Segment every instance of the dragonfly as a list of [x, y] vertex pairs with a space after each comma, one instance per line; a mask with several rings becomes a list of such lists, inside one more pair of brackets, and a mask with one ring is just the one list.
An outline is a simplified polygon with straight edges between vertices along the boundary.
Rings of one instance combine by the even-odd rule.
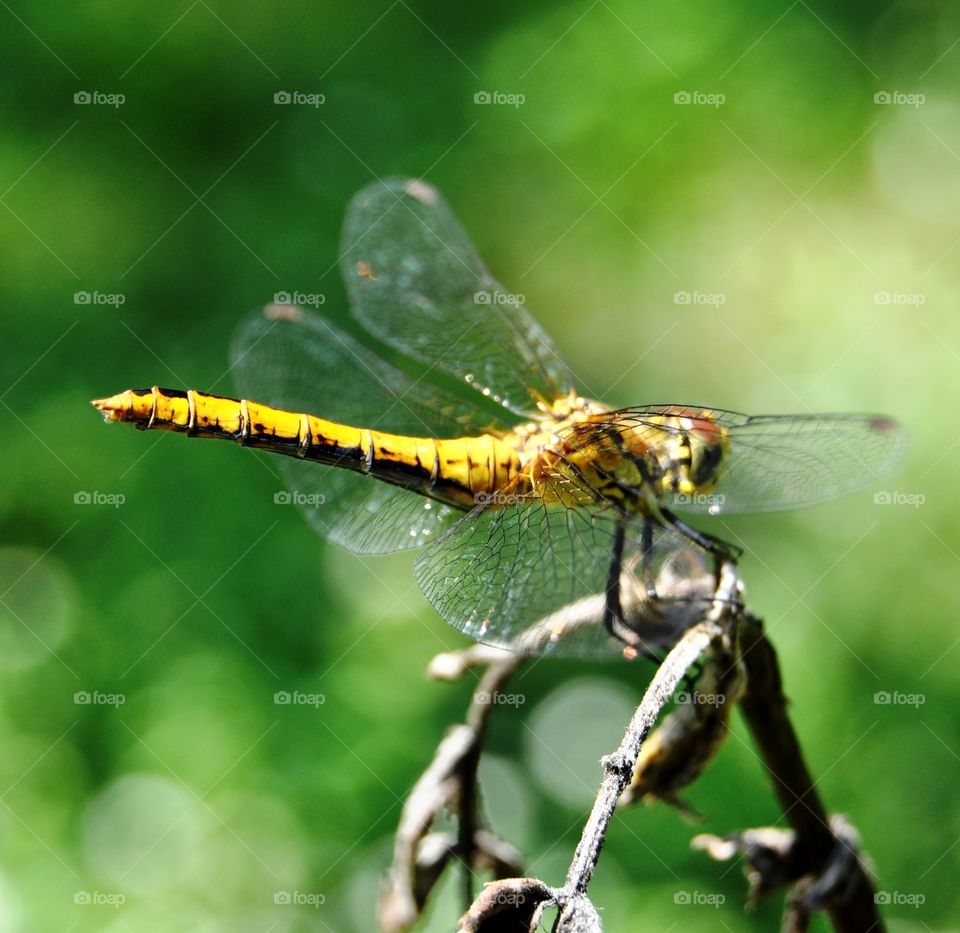
[[736, 558], [739, 550], [680, 516], [699, 516], [706, 525], [721, 515], [803, 508], [868, 486], [894, 469], [904, 450], [904, 432], [893, 419], [881, 415], [807, 414], [750, 416], [698, 405], [656, 404], [615, 410], [578, 394], [571, 372], [521, 299], [493, 279], [453, 212], [435, 188], [420, 179], [388, 178], [360, 190], [347, 208], [340, 259], [357, 336], [314, 308], [276, 302], [254, 312], [239, 325], [230, 350], [239, 399], [156, 386], [129, 390], [92, 402], [108, 420], [222, 440], [280, 455], [291, 499], [302, 506], [311, 525], [329, 540], [363, 555], [420, 548], [413, 567], [421, 590], [442, 618], [468, 637], [525, 654], [588, 658], [660, 656], [710, 605], [721, 560]]

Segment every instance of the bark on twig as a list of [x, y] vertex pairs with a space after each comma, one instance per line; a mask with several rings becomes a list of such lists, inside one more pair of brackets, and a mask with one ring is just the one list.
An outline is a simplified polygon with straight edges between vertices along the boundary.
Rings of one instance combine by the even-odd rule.
[[[750, 829], [724, 836], [698, 835], [693, 844], [717, 860], [743, 857], [750, 885], [748, 903], [775, 890], [787, 890], [783, 930], [799, 933], [807, 928], [813, 912], [827, 911], [838, 933], [879, 933], [884, 930], [875, 905], [873, 887], [855, 829], [840, 816], [829, 817], [817, 795], [787, 713], [777, 658], [758, 621], [743, 610], [739, 577], [734, 561], [723, 561], [717, 571], [713, 599], [703, 619], [686, 630], [655, 673], [616, 751], [604, 758], [601, 785], [562, 887], [554, 888], [537, 879], [517, 877], [519, 856], [479, 824], [476, 773], [494, 701], [522, 657], [481, 645], [435, 658], [429, 672], [438, 679], [456, 679], [474, 665], [485, 668], [471, 702], [466, 722], [450, 731], [408, 799], [397, 835], [394, 862], [379, 913], [385, 929], [399, 932], [414, 922], [445, 865], [459, 858], [465, 870], [464, 895], [472, 900], [472, 875], [477, 869], [492, 870], [495, 878], [470, 905], [457, 928], [470, 933], [519, 933], [536, 929], [547, 907], [559, 908], [553, 933], [602, 933], [601, 918], [586, 894], [615, 808], [620, 805], [649, 797], [678, 804], [677, 792], [701, 774], [726, 735], [730, 705], [739, 702], [760, 750], [789, 827]], [[677, 707], [644, 745], [659, 716], [689, 671], [705, 653], [707, 658], [699, 683], [722, 708]], [[457, 836], [432, 830], [443, 808], [455, 810], [458, 820]]]
[[[476, 774], [490, 716], [496, 707], [496, 695], [523, 659], [502, 650], [478, 645], [460, 652], [440, 655], [432, 663], [428, 673], [436, 679], [455, 680], [474, 665], [486, 667], [471, 700], [466, 722], [450, 729], [438, 747], [431, 762], [406, 798], [395, 838], [393, 859], [378, 905], [378, 924], [387, 933], [400, 933], [416, 923], [433, 888], [449, 862], [457, 858], [463, 866], [465, 906], [473, 901], [473, 874], [479, 868], [492, 871], [497, 879], [520, 873], [520, 855], [511, 847], [478, 824]], [[457, 814], [457, 837], [432, 831], [439, 816], [449, 808]]]
[[[565, 898], [573, 899], [585, 894], [598, 859], [617, 802], [633, 776], [642, 743], [689, 669], [714, 641], [724, 636], [723, 617], [735, 607], [739, 583], [735, 566], [725, 561], [720, 571], [715, 601], [704, 621], [687, 630], [659, 667], [632, 719], [617, 751], [603, 759], [604, 777], [596, 800], [574, 855], [562, 892]], [[561, 909], [561, 919], [566, 908]]]
[[743, 660], [747, 670], [747, 691], [741, 702], [741, 709], [760, 751], [785, 817], [796, 834], [797, 856], [809, 875], [819, 879], [837, 871], [838, 861], [843, 864], [842, 878], [831, 892], [822, 896], [820, 909], [827, 909], [837, 933], [880, 933], [884, 928], [875, 901], [874, 886], [860, 857], [849, 858], [851, 848], [847, 840], [836, 834], [804, 761], [797, 736], [787, 714], [787, 703], [775, 651], [757, 620], [747, 617], [738, 626]]

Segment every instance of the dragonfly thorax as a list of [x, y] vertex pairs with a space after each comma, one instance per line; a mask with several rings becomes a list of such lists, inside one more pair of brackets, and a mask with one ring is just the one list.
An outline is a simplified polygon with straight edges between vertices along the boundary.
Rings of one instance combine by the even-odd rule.
[[598, 402], [583, 398], [572, 392], [548, 404], [541, 401], [538, 406], [542, 413], [537, 419], [515, 427], [507, 439], [514, 446], [522, 467], [527, 470], [539, 459], [546, 458], [552, 462], [567, 451], [565, 437], [578, 425], [584, 423], [592, 416], [598, 415], [609, 410]]
[[707, 495], [717, 484], [729, 447], [727, 432], [712, 419], [708, 411], [677, 408], [640, 412], [636, 410], [592, 411], [572, 417], [556, 428], [556, 458], [568, 464], [578, 476], [602, 496], [629, 510], [645, 511], [654, 503], [684, 504], [691, 497]]

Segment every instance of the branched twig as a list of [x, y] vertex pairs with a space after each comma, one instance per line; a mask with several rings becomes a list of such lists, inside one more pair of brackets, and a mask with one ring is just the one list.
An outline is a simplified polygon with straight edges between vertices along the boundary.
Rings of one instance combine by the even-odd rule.
[[875, 903], [873, 884], [861, 859], [857, 856], [858, 842], [851, 844], [856, 834], [838, 833], [818, 795], [802, 755], [798, 739], [787, 714], [787, 703], [775, 651], [756, 620], [746, 615], [738, 627], [743, 660], [747, 671], [747, 691], [741, 702], [741, 708], [763, 758], [785, 816], [795, 833], [798, 859], [804, 874], [820, 880], [834, 879], [826, 892], [817, 881], [813, 887], [819, 891], [817, 909], [828, 910], [836, 930], [845, 933], [880, 933], [884, 928]]
[[[559, 907], [553, 933], [601, 933], [602, 924], [586, 893], [615, 809], [620, 804], [651, 798], [678, 803], [677, 792], [699, 776], [726, 734], [730, 705], [739, 701], [763, 757], [791, 830], [774, 827], [741, 831], [724, 837], [702, 835], [693, 844], [719, 861], [742, 855], [746, 862], [751, 901], [775, 890], [788, 889], [783, 930], [802, 933], [814, 912], [827, 910], [839, 933], [880, 933], [883, 928], [874, 904], [873, 889], [855, 830], [841, 817], [829, 818], [815, 791], [787, 713], [776, 656], [758, 621], [742, 609], [738, 571], [733, 561], [721, 562], [710, 607], [704, 619], [686, 630], [655, 673], [617, 751], [603, 759], [603, 780], [562, 887], [554, 889], [538, 879], [517, 877], [519, 855], [479, 825], [476, 774], [489, 719], [498, 693], [523, 657], [480, 645], [436, 658], [429, 669], [433, 677], [453, 680], [475, 665], [486, 669], [474, 693], [466, 722], [450, 731], [407, 801], [398, 831], [394, 860], [379, 912], [384, 929], [399, 932], [413, 923], [440, 874], [451, 860], [460, 859], [466, 872], [465, 895], [472, 896], [472, 874], [477, 869], [492, 870], [497, 880], [487, 885], [461, 919], [459, 927], [465, 933], [523, 933], [537, 929], [547, 906]], [[714, 694], [694, 695], [694, 706], [670, 714], [645, 747], [644, 743], [661, 713], [693, 665], [705, 654], [708, 660], [701, 681]], [[458, 818], [458, 836], [431, 831], [442, 809], [454, 809]], [[534, 626], [529, 637], [544, 639], [557, 627], [552, 619], [549, 627]], [[564, 625], [580, 624], [573, 614]], [[698, 696], [709, 705], [697, 709]]]
[[659, 668], [634, 715], [619, 748], [602, 760], [604, 776], [599, 792], [577, 848], [564, 887], [569, 894], [584, 893], [588, 885], [617, 802], [632, 777], [642, 743], [688, 670], [721, 632], [717, 624], [703, 623], [687, 631]]
[[[579, 895], [585, 895], [600, 853], [605, 836], [618, 800], [633, 776], [642, 743], [687, 672], [713, 641], [724, 636], [723, 618], [735, 604], [739, 581], [733, 563], [725, 562], [721, 569], [716, 598], [706, 620], [687, 630], [659, 667], [632, 719], [617, 751], [603, 759], [604, 776], [600, 790], [577, 847], [561, 895], [562, 901], [572, 901]], [[560, 921], [569, 908], [561, 901]]]
[[[475, 869], [491, 870], [497, 879], [520, 873], [520, 857], [514, 848], [479, 826], [477, 813], [476, 772], [491, 712], [496, 708], [496, 696], [523, 658], [498, 649], [477, 645], [463, 651], [437, 656], [427, 672], [436, 679], [456, 680], [473, 666], [487, 667], [472, 697], [466, 723], [451, 728], [436, 750], [433, 760], [414, 786], [405, 803], [395, 837], [394, 856], [378, 906], [378, 919], [382, 930], [393, 933], [408, 929], [418, 918], [430, 892], [451, 859], [458, 858], [464, 866], [466, 905], [473, 900], [472, 878]], [[432, 830], [444, 809], [455, 809], [458, 819], [457, 837]]]

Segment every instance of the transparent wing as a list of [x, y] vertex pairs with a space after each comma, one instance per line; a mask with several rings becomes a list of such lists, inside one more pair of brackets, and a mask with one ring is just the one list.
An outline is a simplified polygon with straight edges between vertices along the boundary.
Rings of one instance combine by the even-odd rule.
[[907, 443], [903, 430], [896, 422], [886, 416], [849, 414], [751, 416], [696, 406], [650, 406], [642, 409], [631, 409], [610, 413], [609, 420], [623, 435], [643, 431], [653, 439], [667, 430], [656, 418], [679, 407], [704, 411], [729, 433], [729, 453], [721, 464], [718, 483], [708, 496], [679, 498], [670, 504], [679, 511], [723, 513], [776, 511], [803, 507], [829, 500], [869, 486], [893, 471], [902, 458]]
[[538, 399], [552, 400], [570, 391], [570, 375], [543, 331], [523, 308], [522, 298], [509, 294], [492, 278], [454, 215], [436, 190], [420, 180], [393, 178], [369, 186], [357, 194], [347, 210], [342, 243], [342, 268], [355, 316], [377, 337], [416, 360], [465, 382], [518, 415], [529, 415]]
[[693, 542], [672, 529], [651, 522], [649, 550], [643, 544], [643, 517], [628, 517], [599, 501], [586, 486], [575, 490], [576, 506], [555, 502], [554, 491], [547, 486], [530, 496], [515, 498], [515, 504], [498, 508], [478, 508], [467, 514], [420, 554], [414, 566], [419, 584], [430, 602], [448, 623], [473, 639], [522, 653], [595, 658], [623, 656], [624, 642], [609, 635], [603, 624], [604, 606], [618, 521], [626, 518], [627, 524], [621, 579], [621, 596], [624, 619], [652, 656], [668, 650], [683, 631], [704, 616], [716, 586], [709, 556]]
[[[241, 395], [273, 406], [310, 413], [342, 423], [420, 436], [454, 436], [490, 429], [492, 419], [441, 389], [416, 383], [315, 312], [288, 305], [273, 305], [249, 315], [234, 335], [231, 354], [236, 385]], [[302, 506], [312, 526], [324, 536], [357, 553], [384, 553], [422, 545], [460, 514], [419, 495], [348, 471], [281, 457], [279, 465], [291, 490], [290, 500]]]

